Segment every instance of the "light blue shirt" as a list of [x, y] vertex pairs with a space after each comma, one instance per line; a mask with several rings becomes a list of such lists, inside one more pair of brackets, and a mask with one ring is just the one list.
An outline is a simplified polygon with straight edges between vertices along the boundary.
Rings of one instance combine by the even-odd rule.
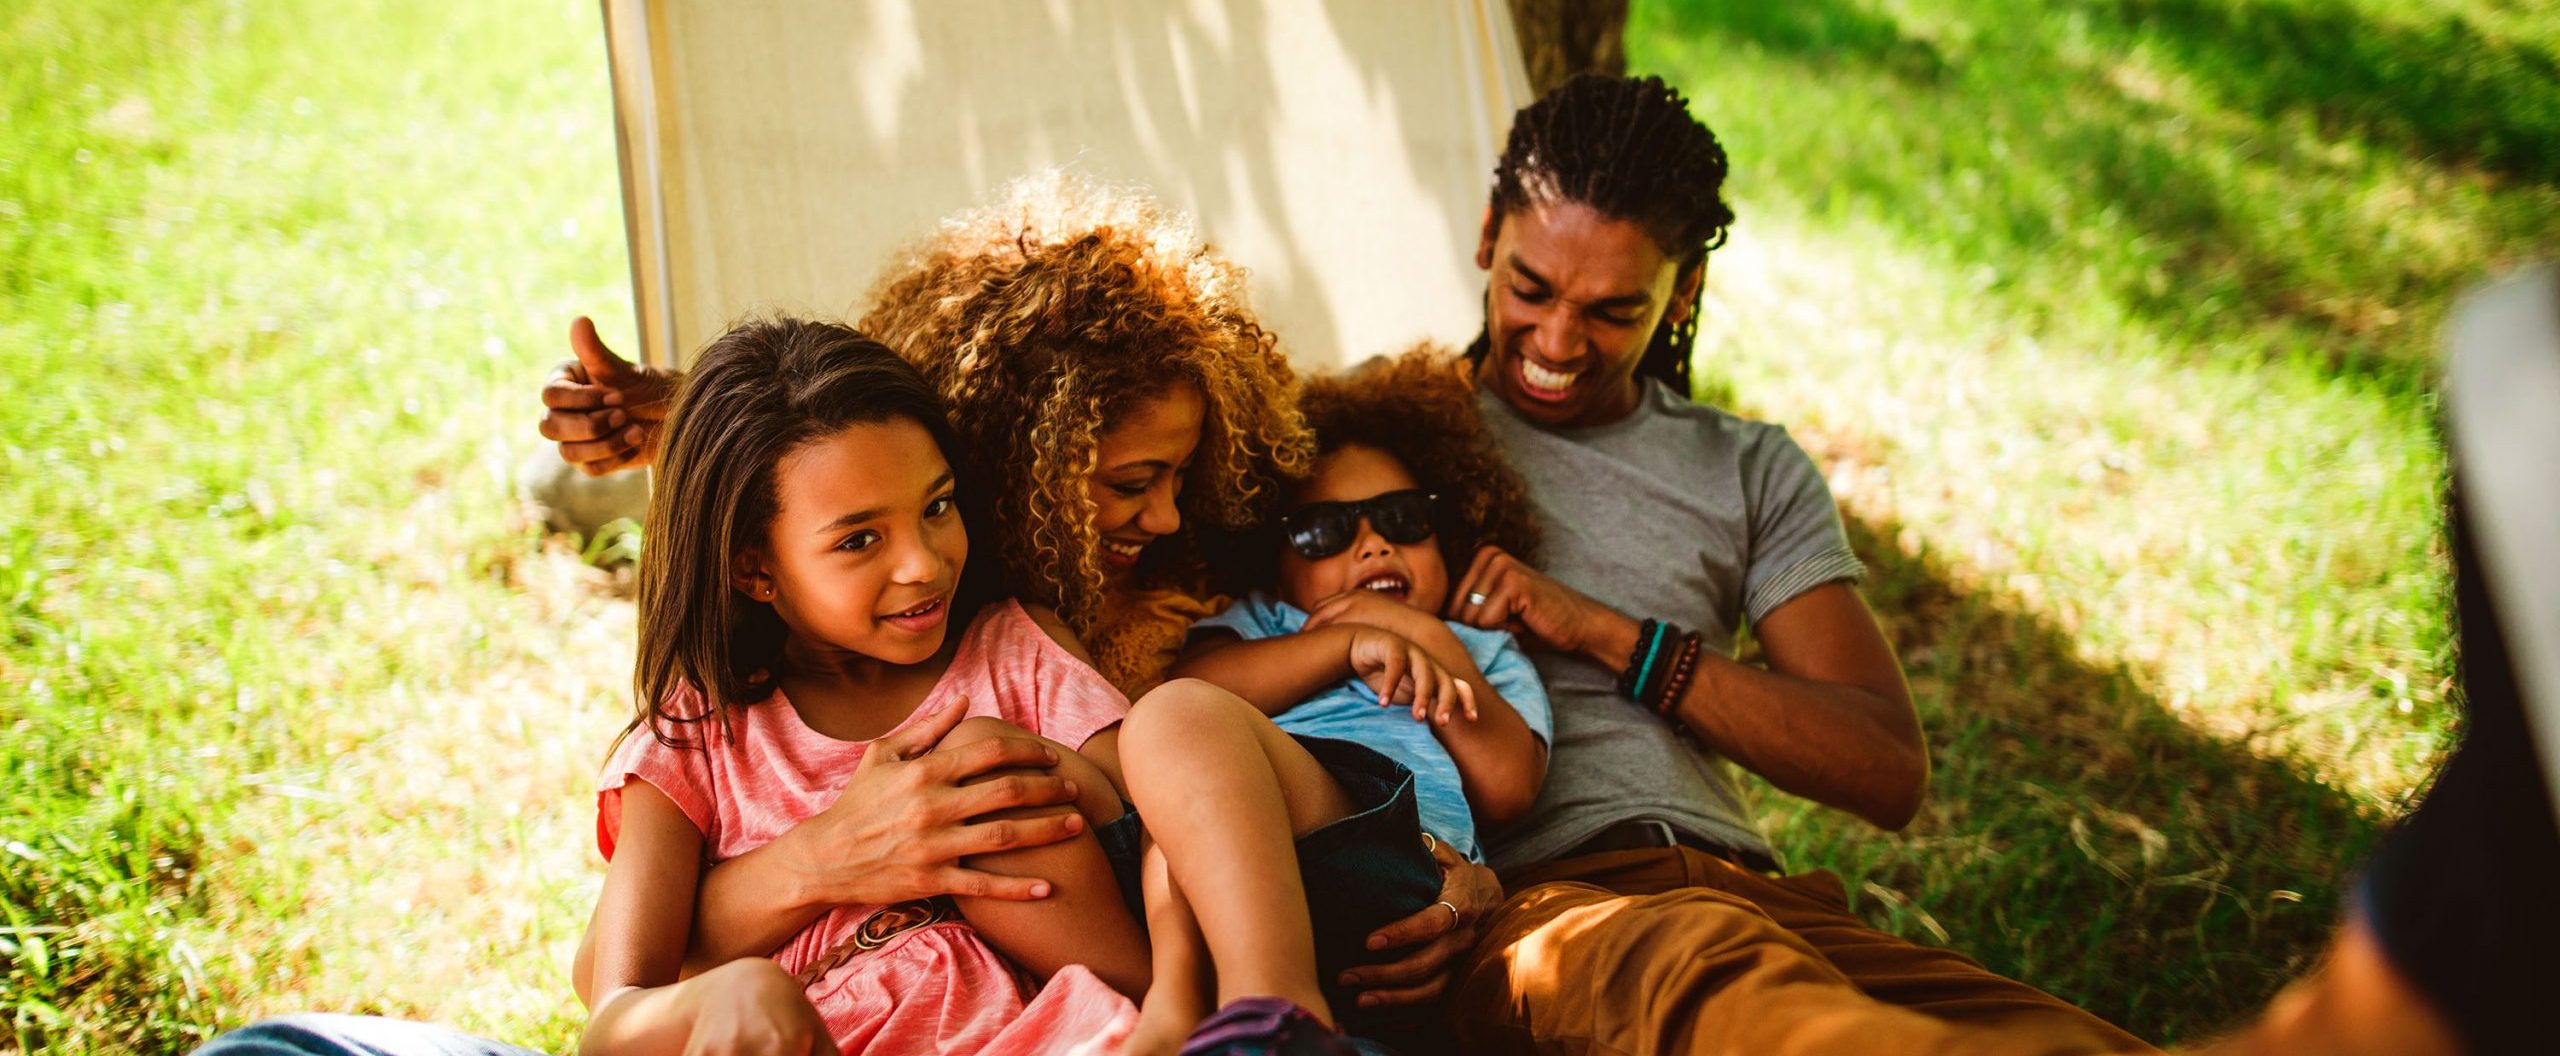
[[[1273, 718], [1282, 730], [1295, 734], [1352, 741], [1380, 752], [1414, 772], [1421, 825], [1473, 861], [1482, 861], [1474, 820], [1464, 796], [1460, 771], [1428, 723], [1414, 721], [1408, 708], [1381, 706], [1375, 693], [1356, 676], [1319, 691]], [[1546, 692], [1536, 671], [1510, 633], [1447, 624], [1487, 680], [1544, 745], [1551, 738], [1552, 718]], [[1196, 622], [1192, 633], [1211, 628], [1225, 629], [1248, 641], [1299, 633], [1305, 626], [1307, 613], [1258, 591], [1222, 612]]]

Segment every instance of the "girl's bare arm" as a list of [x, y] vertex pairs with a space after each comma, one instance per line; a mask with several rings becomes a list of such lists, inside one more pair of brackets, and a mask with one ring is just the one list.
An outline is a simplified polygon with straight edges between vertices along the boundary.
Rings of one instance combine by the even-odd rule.
[[671, 800], [643, 781], [631, 781], [623, 788], [621, 836], [589, 929], [594, 960], [589, 995], [600, 995], [580, 1044], [584, 1053], [681, 1052], [690, 1033], [690, 1018], [672, 984], [677, 983], [690, 922], [701, 835]]

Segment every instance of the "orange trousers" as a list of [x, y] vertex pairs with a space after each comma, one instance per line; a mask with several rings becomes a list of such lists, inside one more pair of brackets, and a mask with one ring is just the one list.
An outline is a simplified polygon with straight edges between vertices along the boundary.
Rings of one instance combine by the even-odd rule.
[[1482, 941], [1455, 974], [1449, 1009], [1460, 1051], [1637, 1055], [1682, 1054], [1749, 1056], [2146, 1053], [2156, 1051], [2132, 1035], [2031, 986], [1999, 976], [1959, 953], [1919, 945], [1866, 926], [1849, 909], [1839, 880], [1827, 871], [1772, 878], [1689, 848], [1617, 851], [1542, 864], [1505, 877], [1511, 896], [1486, 922]]

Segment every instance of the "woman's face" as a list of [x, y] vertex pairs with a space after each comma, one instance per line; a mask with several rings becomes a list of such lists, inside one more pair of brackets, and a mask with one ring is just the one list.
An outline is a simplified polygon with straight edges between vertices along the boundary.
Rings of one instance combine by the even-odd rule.
[[1096, 524], [1105, 571], [1116, 576], [1134, 568], [1147, 545], [1180, 529], [1181, 519], [1176, 500], [1201, 435], [1206, 403], [1197, 385], [1180, 382], [1133, 407], [1098, 438], [1096, 466], [1088, 487], [1096, 509]]

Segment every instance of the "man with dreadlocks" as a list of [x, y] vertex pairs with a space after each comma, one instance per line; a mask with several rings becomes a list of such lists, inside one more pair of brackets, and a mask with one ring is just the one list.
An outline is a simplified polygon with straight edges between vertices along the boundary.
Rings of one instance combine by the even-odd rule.
[[[1489, 274], [1484, 331], [1472, 347], [1482, 412], [1523, 477], [1549, 542], [1543, 571], [1490, 547], [1479, 551], [1448, 604], [1451, 619], [1523, 631], [1555, 705], [1550, 777], [1532, 812], [1488, 840], [1510, 898], [1450, 912], [1482, 933], [1451, 979], [1452, 1016], [1465, 1049], [1630, 1053], [1993, 1052], [2039, 1053], [2149, 1051], [2138, 1038], [1951, 951], [1926, 948], [1864, 926], [1829, 872], [1784, 876], [1734, 789], [1727, 759], [1789, 791], [1895, 830], [1917, 813], [1927, 781], [1927, 754], [1900, 667], [1855, 585], [1863, 576], [1822, 476], [1784, 430], [1691, 403], [1688, 370], [1708, 258], [1735, 218], [1720, 196], [1728, 161], [1715, 137], [1660, 80], [1582, 75], [1519, 113], [1499, 165], [1477, 257]], [[1730, 659], [1737, 629], [1747, 621], [1764, 650], [1765, 669]]]

